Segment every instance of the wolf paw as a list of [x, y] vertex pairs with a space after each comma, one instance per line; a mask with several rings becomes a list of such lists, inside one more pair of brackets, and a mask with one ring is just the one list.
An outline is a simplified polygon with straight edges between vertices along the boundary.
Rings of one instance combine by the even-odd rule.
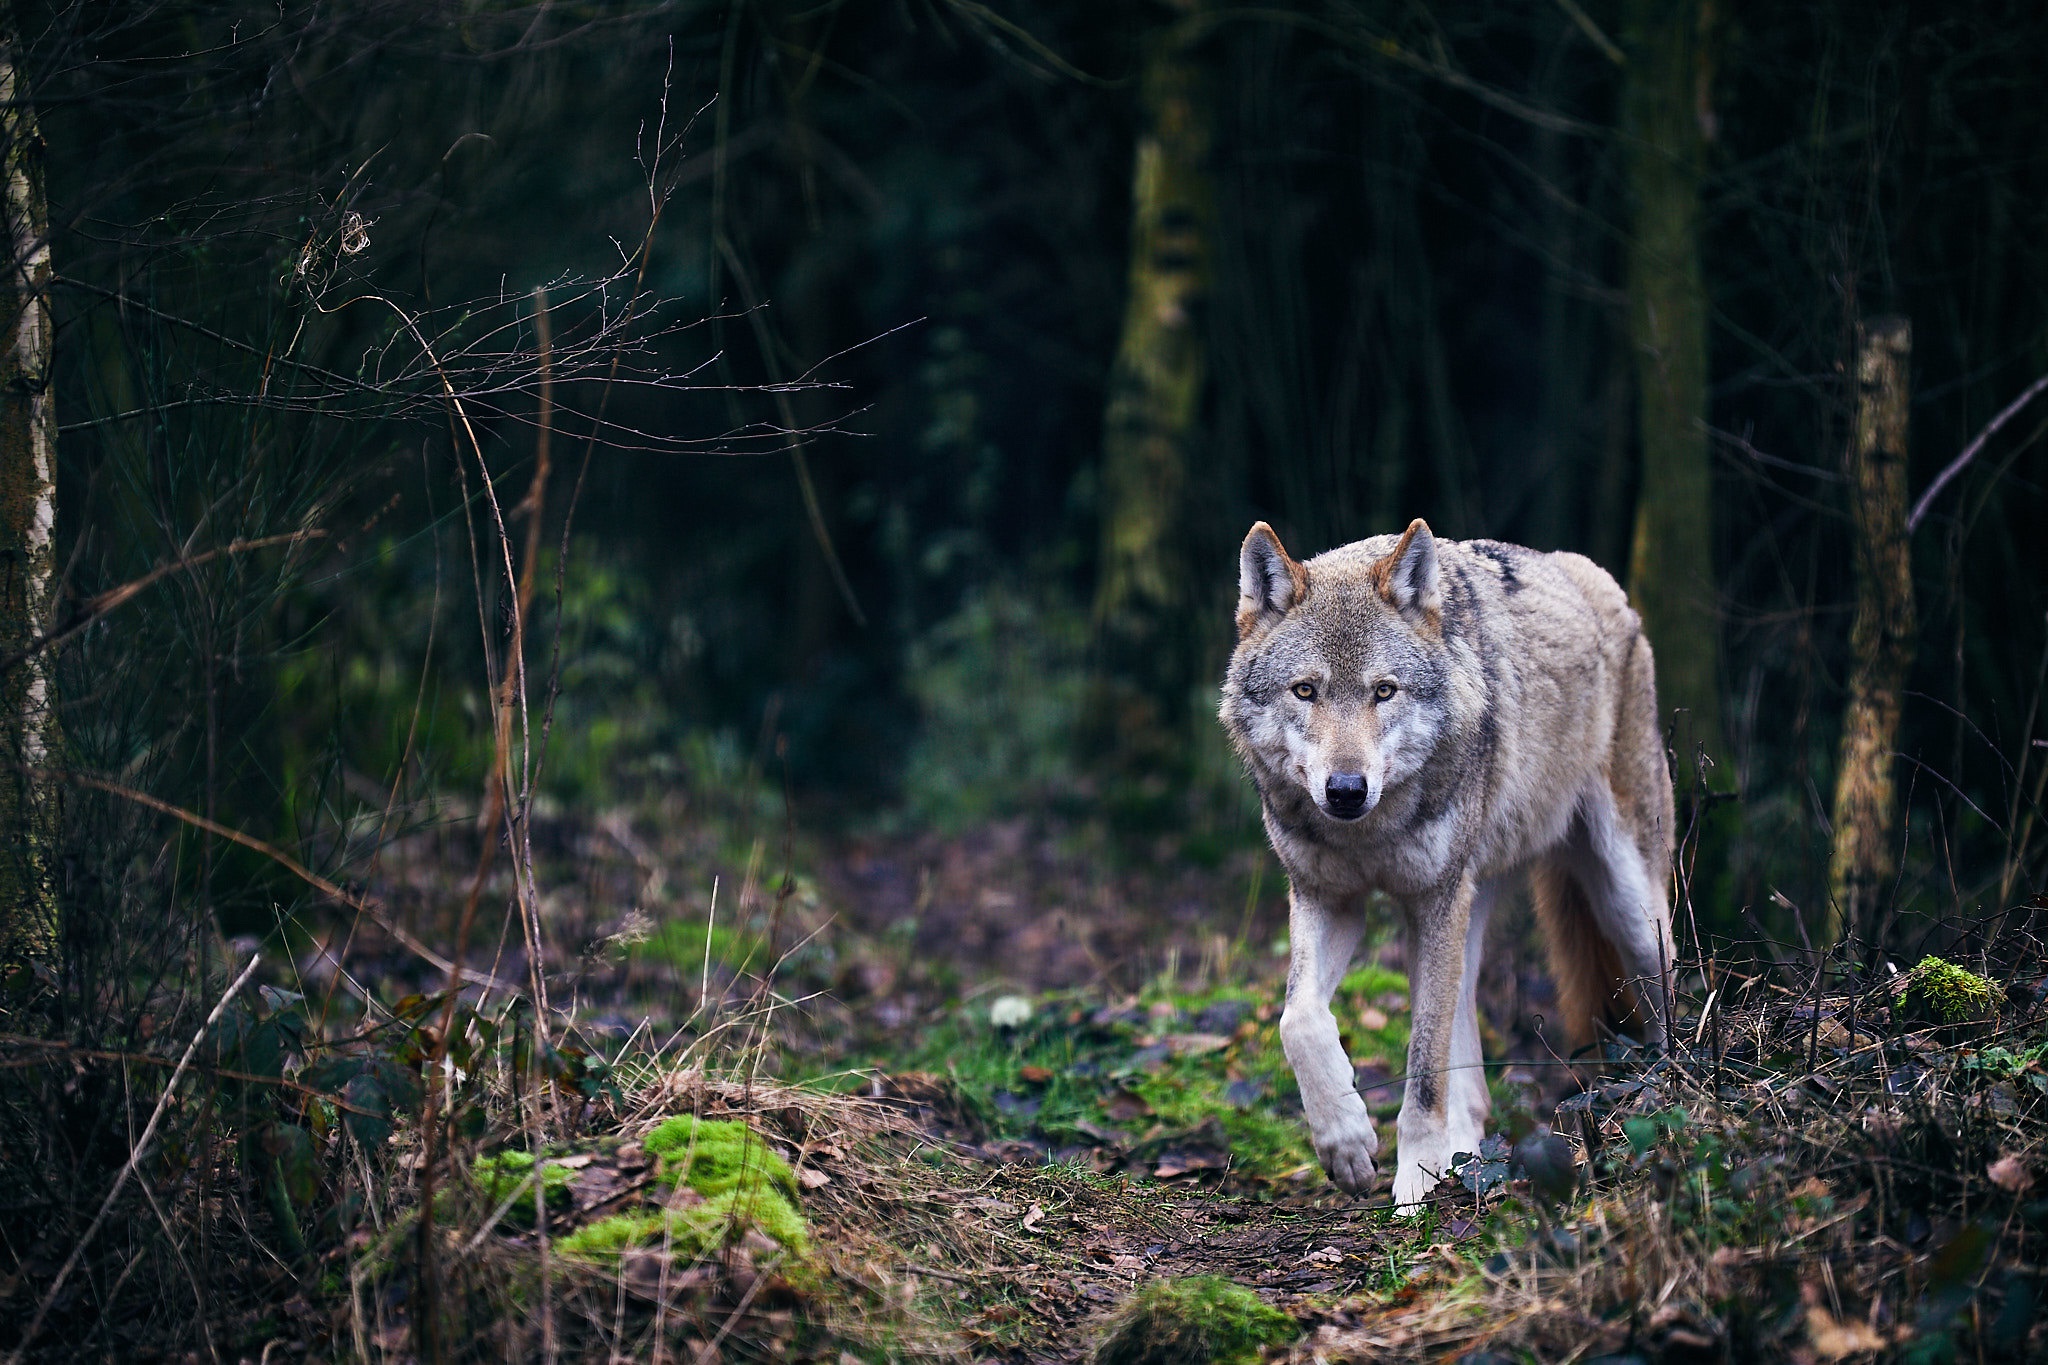
[[1353, 1195], [1366, 1193], [1372, 1186], [1376, 1172], [1374, 1158], [1380, 1142], [1369, 1117], [1362, 1114], [1351, 1116], [1314, 1137], [1314, 1147], [1320, 1163], [1332, 1182]]
[[1412, 1217], [1422, 1211], [1423, 1203], [1435, 1189], [1442, 1178], [1442, 1173], [1431, 1166], [1419, 1163], [1413, 1165], [1403, 1162], [1397, 1171], [1393, 1186], [1393, 1195], [1398, 1214]]

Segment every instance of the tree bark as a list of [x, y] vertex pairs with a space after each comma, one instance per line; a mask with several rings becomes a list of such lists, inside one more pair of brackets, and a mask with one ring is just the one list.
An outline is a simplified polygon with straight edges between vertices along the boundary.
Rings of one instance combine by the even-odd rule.
[[1101, 555], [1094, 613], [1101, 704], [1092, 710], [1114, 728], [1108, 755], [1113, 767], [1149, 769], [1178, 749], [1176, 732], [1195, 667], [1185, 532], [1187, 489], [1207, 369], [1200, 315], [1209, 286], [1213, 227], [1213, 194], [1209, 164], [1214, 78], [1196, 45], [1201, 36], [1199, 4], [1189, 2], [1182, 17], [1150, 37], [1139, 91], [1141, 124], [1134, 155], [1131, 241], [1124, 320], [1110, 378], [1101, 469]]
[[[11, 256], [0, 290], [0, 504], [0, 658], [30, 649], [50, 625], [55, 501], [54, 420], [49, 384], [52, 344], [49, 292], [52, 277], [43, 177], [43, 145], [18, 60], [19, 47], [11, 8], [0, 11], [0, 176], [4, 176], [4, 225]], [[7, 972], [52, 959], [58, 937], [54, 868], [59, 799], [47, 770], [58, 743], [53, 667], [47, 652], [35, 651], [0, 677], [0, 968]]]
[[1627, 248], [1627, 295], [1637, 383], [1641, 470], [1629, 575], [1631, 594], [1655, 652], [1661, 703], [1667, 719], [1678, 709], [1690, 714], [1678, 731], [1682, 766], [1693, 741], [1724, 762], [1718, 686], [1719, 625], [1713, 558], [1712, 480], [1707, 432], [1708, 312], [1697, 236], [1711, 68], [1705, 35], [1709, 14], [1700, 0], [1629, 0], [1624, 31], [1628, 60], [1623, 117], [1634, 224]]
[[1856, 364], [1857, 404], [1854, 430], [1845, 461], [1855, 543], [1856, 608], [1851, 638], [1853, 660], [1834, 799], [1828, 939], [1869, 932], [1885, 888], [1895, 880], [1895, 791], [1891, 767], [1901, 715], [1901, 697], [1914, 654], [1916, 619], [1906, 518], [1911, 328], [1907, 318], [1885, 317], [1858, 327]]

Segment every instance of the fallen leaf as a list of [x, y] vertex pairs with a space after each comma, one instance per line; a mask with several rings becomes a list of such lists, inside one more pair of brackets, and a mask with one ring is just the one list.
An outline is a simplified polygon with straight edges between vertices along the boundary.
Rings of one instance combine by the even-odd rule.
[[1326, 1246], [1321, 1249], [1309, 1252], [1304, 1258], [1304, 1262], [1308, 1264], [1334, 1266], [1343, 1260], [1343, 1253], [1334, 1246]]
[[1103, 1105], [1103, 1112], [1114, 1122], [1129, 1122], [1139, 1118], [1151, 1116], [1154, 1111], [1147, 1101], [1134, 1092], [1127, 1089], [1118, 1089]]
[[2033, 1175], [2025, 1163], [2017, 1154], [2006, 1153], [1988, 1166], [1987, 1175], [1994, 1185], [2014, 1195], [2025, 1193], [2034, 1183]]
[[1811, 1176], [1791, 1190], [1791, 1197], [1796, 1198], [1821, 1199], [1830, 1197], [1832, 1193], [1830, 1185], [1817, 1176]]
[[1227, 1152], [1205, 1147], [1192, 1147], [1163, 1152], [1153, 1168], [1154, 1178], [1167, 1179], [1195, 1172], [1225, 1170], [1229, 1164], [1229, 1156]]
[[1025, 1082], [1033, 1084], [1043, 1084], [1049, 1082], [1053, 1077], [1054, 1073], [1049, 1069], [1041, 1066], [1027, 1065], [1020, 1068], [1019, 1073], [1020, 1078]]
[[1884, 1350], [1888, 1344], [1884, 1336], [1866, 1323], [1851, 1318], [1839, 1321], [1823, 1306], [1817, 1303], [1808, 1307], [1806, 1324], [1808, 1339], [1817, 1358], [1826, 1361], [1836, 1361], [1852, 1355], [1873, 1353]]
[[1387, 1013], [1374, 1006], [1366, 1006], [1360, 1016], [1360, 1022], [1367, 1031], [1377, 1031], [1385, 1028], [1389, 1025], [1390, 1019]]
[[1211, 1033], [1184, 1033], [1165, 1036], [1163, 1040], [1173, 1056], [1178, 1057], [1198, 1056], [1223, 1049], [1229, 1045], [1231, 1040], [1228, 1036]]
[[804, 1166], [796, 1172], [797, 1179], [804, 1189], [813, 1190], [823, 1187], [831, 1182], [831, 1176], [813, 1166]]
[[1033, 1203], [1022, 1219], [1021, 1226], [1026, 1231], [1032, 1230], [1044, 1221], [1046, 1216], [1041, 1205], [1037, 1203]]

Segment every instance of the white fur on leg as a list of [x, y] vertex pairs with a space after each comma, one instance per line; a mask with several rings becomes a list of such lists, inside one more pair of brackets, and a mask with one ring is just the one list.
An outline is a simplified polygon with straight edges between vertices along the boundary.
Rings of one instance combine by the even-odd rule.
[[[1412, 1214], [1445, 1174], [1456, 1151], [1476, 1149], [1476, 1136], [1468, 1146], [1460, 1147], [1457, 1140], [1475, 1130], [1467, 1092], [1455, 1066], [1467, 979], [1467, 942], [1474, 910], [1477, 890], [1468, 873], [1452, 890], [1405, 907], [1412, 1011], [1407, 1084], [1397, 1129], [1399, 1136], [1394, 1196], [1397, 1209]], [[1477, 1056], [1476, 1021], [1467, 1046]]]
[[1419, 1215], [1423, 1203], [1450, 1169], [1451, 1159], [1455, 1150], [1443, 1115], [1430, 1113], [1414, 1105], [1404, 1105], [1397, 1123], [1399, 1138], [1393, 1196], [1398, 1212], [1404, 1215]]
[[1642, 1007], [1645, 1037], [1641, 1041], [1652, 1047], [1662, 1046], [1667, 1008], [1665, 985], [1672, 958], [1669, 912], [1661, 878], [1652, 878], [1637, 845], [1624, 827], [1609, 789], [1598, 783], [1580, 803], [1587, 835], [1588, 875], [1582, 877], [1594, 919], [1603, 935], [1617, 950], [1626, 978]]
[[1370, 1189], [1379, 1141], [1365, 1104], [1356, 1091], [1352, 1069], [1328, 1004], [1344, 974], [1363, 927], [1355, 915], [1337, 915], [1295, 893], [1290, 912], [1291, 959], [1286, 1004], [1279, 1027], [1283, 1049], [1295, 1073], [1313, 1145], [1324, 1170], [1337, 1185], [1354, 1195]]
[[1465, 958], [1451, 1048], [1452, 1077], [1446, 1118], [1453, 1152], [1476, 1152], [1486, 1132], [1491, 1103], [1476, 1012], [1476, 990], [1481, 971], [1489, 921], [1500, 885], [1491, 879], [1476, 887], [1466, 939]]

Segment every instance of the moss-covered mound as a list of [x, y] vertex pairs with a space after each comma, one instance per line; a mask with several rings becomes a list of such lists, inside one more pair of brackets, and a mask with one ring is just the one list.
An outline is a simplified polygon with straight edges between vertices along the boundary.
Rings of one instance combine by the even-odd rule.
[[664, 1207], [616, 1214], [592, 1223], [559, 1241], [559, 1250], [565, 1256], [596, 1261], [613, 1260], [629, 1247], [666, 1244], [671, 1254], [684, 1259], [701, 1259], [757, 1230], [796, 1258], [809, 1255], [809, 1229], [798, 1207], [796, 1179], [788, 1164], [742, 1122], [681, 1116], [658, 1123], [645, 1140], [645, 1150], [659, 1161], [656, 1187], [664, 1193]]
[[659, 1186], [671, 1190], [681, 1180], [707, 1198], [765, 1182], [795, 1201], [797, 1186], [791, 1167], [742, 1122], [730, 1120], [708, 1120], [686, 1115], [664, 1120], [649, 1132], [644, 1144], [646, 1151], [660, 1162]]
[[505, 1220], [516, 1226], [531, 1226], [535, 1223], [539, 1200], [544, 1197], [551, 1217], [567, 1213], [574, 1205], [571, 1191], [572, 1171], [557, 1165], [544, 1165], [539, 1181], [540, 1191], [536, 1194], [531, 1177], [536, 1163], [531, 1152], [513, 1149], [477, 1158], [473, 1166], [473, 1175], [488, 1205], [493, 1208], [519, 1193], [506, 1210]]
[[1152, 1283], [1142, 1289], [1118, 1311], [1092, 1357], [1096, 1365], [1226, 1365], [1255, 1359], [1263, 1346], [1291, 1341], [1300, 1331], [1295, 1322], [1242, 1287], [1220, 1277], [1200, 1276]]
[[1924, 959], [1906, 975], [1902, 1005], [1909, 1017], [1940, 1025], [1952, 1025], [1985, 1019], [1994, 1013], [1998, 992], [1994, 984], [1985, 978], [1937, 957], [1931, 956]]

